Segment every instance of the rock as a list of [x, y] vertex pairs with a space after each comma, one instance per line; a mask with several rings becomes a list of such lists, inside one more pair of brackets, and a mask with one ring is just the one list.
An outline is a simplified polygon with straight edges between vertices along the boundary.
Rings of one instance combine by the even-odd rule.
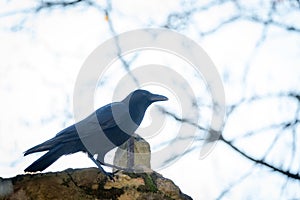
[[128, 165], [128, 155], [128, 150], [130, 145], [132, 144], [130, 140], [129, 140], [123, 144], [119, 147], [118, 147], [114, 157], [114, 162], [113, 160], [114, 165], [124, 168], [133, 168], [134, 171], [139, 172], [150, 172], [151, 170], [151, 166], [150, 162], [151, 158], [151, 152], [149, 143], [137, 134], [133, 134], [134, 148], [134, 159], [133, 167], [129, 166]]
[[0, 197], [3, 196], [5, 196], [11, 194], [13, 191], [13, 185], [11, 180], [7, 180], [0, 178]]
[[149, 173], [141, 173], [137, 174], [131, 173], [118, 173], [115, 177], [115, 181], [111, 181], [96, 168], [89, 168], [85, 169], [70, 169], [60, 172], [41, 173], [20, 175], [7, 179], [0, 179], [0, 199], [19, 200], [36, 199], [34, 200], [55, 199], [98, 199], [127, 200], [138, 199], [142, 200], [155, 199], [191, 199], [190, 197], [182, 193], [180, 189], [170, 180], [163, 177], [159, 174], [155, 172]]

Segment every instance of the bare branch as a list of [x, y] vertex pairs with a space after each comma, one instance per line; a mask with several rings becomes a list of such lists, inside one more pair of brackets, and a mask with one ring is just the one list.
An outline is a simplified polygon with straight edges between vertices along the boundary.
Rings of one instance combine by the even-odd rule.
[[293, 179], [300, 180], [300, 174], [298, 173], [293, 173], [288, 170], [283, 170], [272, 165], [264, 161], [265, 160], [256, 159], [253, 157], [252, 157], [245, 152], [240, 149], [234, 145], [229, 141], [222, 137], [221, 140], [222, 141], [229, 146], [234, 150], [244, 157], [254, 162], [254, 163], [262, 165], [269, 168], [286, 176]]

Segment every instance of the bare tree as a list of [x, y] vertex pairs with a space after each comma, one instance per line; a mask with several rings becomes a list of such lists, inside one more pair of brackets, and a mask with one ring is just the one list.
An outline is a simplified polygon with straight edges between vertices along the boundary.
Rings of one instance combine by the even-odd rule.
[[[287, 37], [294, 36], [300, 38], [300, 25], [299, 21], [300, 9], [300, 0], [286, 0], [256, 1], [252, 3], [236, 0], [212, 0], [203, 2], [201, 1], [180, 1], [181, 9], [160, 14], [165, 17], [163, 21], [153, 21], [148, 24], [144, 24], [144, 26], [162, 27], [182, 32], [193, 30], [197, 33], [201, 41], [208, 37], [219, 32], [225, 27], [232, 25], [239, 22], [254, 24], [260, 26], [260, 34], [253, 46], [253, 48], [244, 62], [244, 66], [240, 67], [242, 72], [238, 78], [243, 91], [227, 104], [227, 120], [222, 134], [219, 141], [226, 145], [239, 155], [253, 164], [253, 168], [242, 176], [228, 184], [217, 198], [221, 199], [230, 193], [237, 185], [246, 180], [254, 169], [265, 169], [271, 172], [275, 176], [280, 175], [287, 181], [282, 183], [281, 190], [283, 196], [289, 182], [300, 184], [300, 159], [300, 147], [299, 142], [300, 134], [299, 130], [300, 120], [300, 92], [298, 87], [281, 88], [263, 93], [249, 92], [252, 83], [249, 79], [249, 74], [254, 67], [254, 62], [260, 54], [262, 48], [270, 36], [272, 30], [276, 29]], [[67, 1], [63, 0], [53, 1], [48, 0], [46, 1], [38, 1], [30, 6], [23, 9], [0, 13], [0, 19], [15, 17], [14, 23], [5, 27], [13, 31], [22, 31], [28, 28], [27, 23], [33, 18], [43, 12], [47, 12], [50, 16], [54, 10], [61, 10], [66, 11], [78, 8], [85, 10], [90, 9], [95, 9], [102, 14], [107, 21], [107, 29], [112, 37], [118, 34], [118, 28], [115, 24], [119, 19], [112, 14], [120, 12], [114, 6], [117, 2], [108, 0], [105, 3], [92, 0], [81, 0]], [[233, 127], [238, 124], [232, 124], [231, 118], [237, 119], [240, 116], [247, 116], [251, 112], [253, 115], [248, 118], [250, 125], [252, 120], [259, 116], [264, 116], [271, 119], [266, 120], [256, 127], [247, 127], [241, 132], [238, 128], [236, 133], [232, 133], [233, 129], [227, 129], [228, 126]], [[225, 10], [230, 10], [230, 12], [218, 13], [218, 18], [213, 20], [216, 22], [208, 27], [201, 26], [201, 23], [195, 23], [195, 20], [206, 18], [206, 13], [222, 12]], [[174, 120], [183, 123], [190, 123], [196, 127], [201, 131], [209, 131], [201, 124], [196, 124], [186, 119], [181, 118], [171, 111], [161, 109], [162, 112]], [[279, 114], [282, 105], [288, 105], [285, 107], [289, 110], [282, 118], [277, 116], [276, 120], [272, 120], [270, 109]], [[252, 142], [256, 140], [262, 141], [257, 145], [263, 144], [265, 148], [261, 151], [253, 153], [247, 146], [256, 146]], [[131, 64], [134, 60], [126, 60], [120, 56], [121, 62], [128, 73], [131, 73]], [[230, 80], [230, 76], [225, 69], [222, 74], [225, 86], [230, 88], [231, 84]], [[138, 81], [132, 74], [132, 78], [138, 86]], [[261, 112], [253, 114], [252, 110], [260, 110]], [[266, 110], [261, 110], [262, 105], [266, 105]], [[273, 107], [269, 108], [270, 102], [274, 102]], [[300, 198], [292, 195], [288, 198]], [[197, 148], [194, 148], [185, 153], [189, 153]], [[180, 156], [175, 154], [174, 158]], [[283, 151], [279, 155], [278, 151]], [[200, 13], [204, 16], [199, 17]], [[266, 136], [270, 139], [265, 140]], [[232, 123], [238, 123], [236, 120]], [[300, 71], [295, 70], [296, 73]]]

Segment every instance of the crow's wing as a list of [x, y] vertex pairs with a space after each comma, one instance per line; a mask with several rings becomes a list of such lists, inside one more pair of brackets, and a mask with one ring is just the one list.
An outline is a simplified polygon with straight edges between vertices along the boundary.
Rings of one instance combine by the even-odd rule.
[[63, 142], [74, 141], [76, 138], [79, 139], [77, 133], [76, 129], [74, 125], [72, 125], [59, 132], [56, 136], [42, 143], [31, 148], [24, 152], [24, 156], [25, 156], [32, 153], [44, 151], [47, 151], [51, 149], [58, 144]]
[[[72, 125], [64, 129], [55, 135], [56, 136], [24, 152], [24, 156], [36, 152], [45, 151], [49, 150], [55, 146], [59, 144], [71, 142], [75, 140], [83, 139], [84, 137], [88, 137], [94, 134], [99, 134], [99, 124], [101, 127], [102, 131], [112, 128], [120, 124], [124, 123], [126, 118], [130, 117], [128, 107], [125, 103], [119, 102], [115, 102], [117, 103], [112, 103], [102, 107], [97, 110], [86, 118], [81, 121], [76, 124], [78, 125]], [[86, 133], [80, 135], [80, 139], [76, 128], [81, 127], [87, 127]], [[86, 129], [81, 129], [84, 130]]]
[[116, 102], [116, 103], [109, 104], [103, 107], [102, 107], [92, 114], [83, 120], [77, 123], [76, 125], [77, 131], [80, 131], [80, 135], [81, 139], [85, 139], [84, 138], [93, 136], [94, 134], [98, 134], [102, 131], [105, 135], [111, 133], [110, 129], [114, 129], [117, 125], [120, 129], [125, 130], [125, 129], [129, 130], [134, 129], [129, 127], [133, 127], [135, 128], [134, 124], [132, 122], [128, 106], [124, 103], [120, 102]]
[[[96, 110], [96, 113], [98, 121], [99, 125], [100, 125], [102, 130], [106, 130], [114, 127], [124, 123], [125, 122], [129, 119], [131, 119], [129, 112], [129, 108], [128, 108], [127, 104], [126, 104], [122, 102], [116, 102], [107, 105]], [[89, 122], [91, 123], [95, 123], [94, 119]], [[86, 118], [87, 121], [90, 116]]]
[[114, 127], [127, 121], [126, 118], [130, 117], [129, 110], [128, 112], [128, 108], [125, 103], [119, 102], [115, 102], [117, 103], [112, 103], [104, 106], [98, 109], [93, 113], [78, 123], [67, 128], [58, 133], [53, 139], [58, 139], [62, 141], [63, 142], [68, 142], [73, 140], [74, 139], [78, 139], [78, 133], [77, 135], [78, 129], [81, 125], [83, 128], [88, 127], [86, 130], [90, 132], [88, 134], [98, 133], [97, 130], [99, 130], [99, 125], [103, 131]]
[[97, 159], [104, 161], [105, 154], [110, 150], [118, 146], [124, 142], [128, 139], [130, 134], [134, 132], [135, 125], [131, 125], [130, 121], [132, 121], [129, 112], [128, 106], [125, 103], [120, 102], [116, 103], [113, 103], [107, 106], [102, 107], [92, 114], [80, 122], [76, 124], [76, 128], [81, 141], [88, 150], [91, 155], [99, 154]]

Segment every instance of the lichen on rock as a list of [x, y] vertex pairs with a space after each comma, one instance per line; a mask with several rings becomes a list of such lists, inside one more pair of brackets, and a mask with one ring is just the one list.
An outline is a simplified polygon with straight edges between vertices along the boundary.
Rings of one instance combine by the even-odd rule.
[[40, 173], [19, 175], [15, 177], [7, 179], [0, 179], [0, 199], [22, 200], [33, 199], [39, 200], [50, 199], [110, 199], [114, 200], [151, 199], [191, 199], [190, 197], [182, 193], [180, 189], [170, 180], [155, 172], [147, 173], [118, 173], [115, 177], [115, 181], [110, 180], [96, 168], [88, 168], [84, 169], [68, 169], [61, 172]]

